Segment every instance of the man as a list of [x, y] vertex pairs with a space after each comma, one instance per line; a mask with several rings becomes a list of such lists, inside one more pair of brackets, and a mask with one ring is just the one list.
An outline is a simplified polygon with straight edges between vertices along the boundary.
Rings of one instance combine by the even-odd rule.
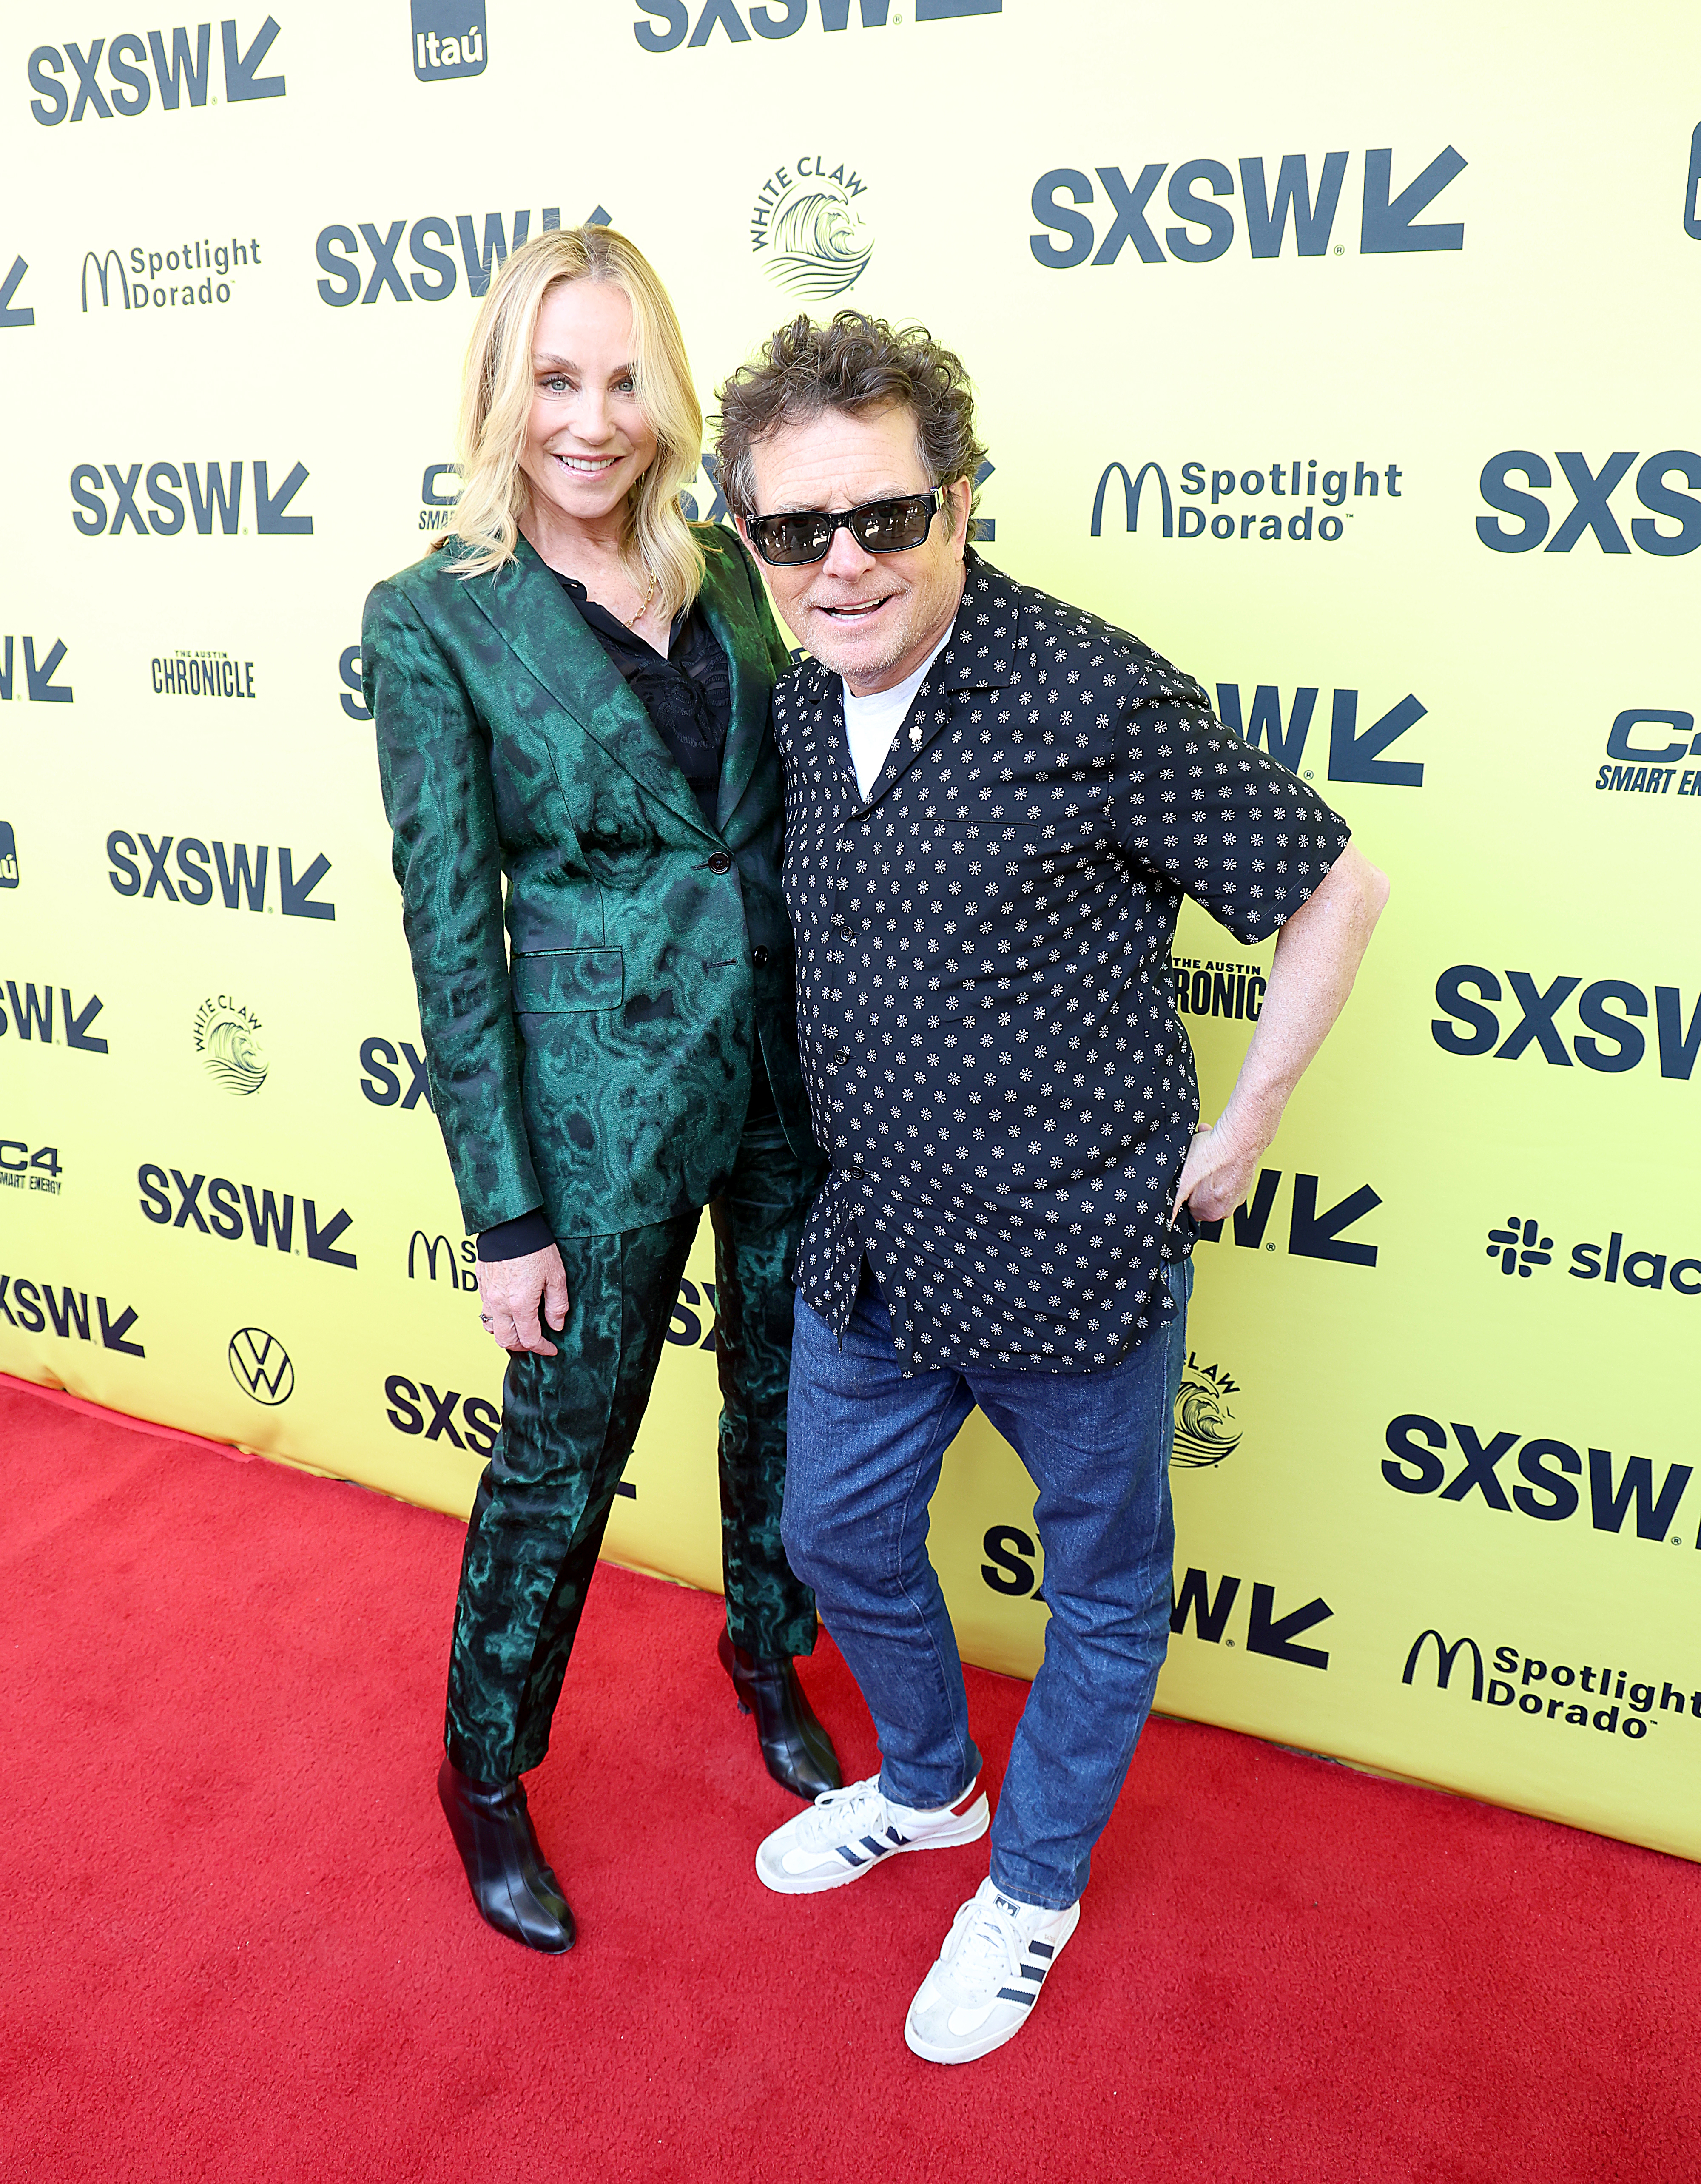
[[[775, 732], [787, 772], [785, 893], [797, 939], [800, 1048], [816, 1134], [833, 1167], [800, 1247], [784, 1545], [867, 1696], [880, 1736], [880, 1774], [828, 1795], [761, 1845], [756, 1871], [770, 1889], [799, 1895], [850, 1883], [893, 1853], [969, 1842], [989, 1828], [955, 1637], [926, 1548], [928, 1509], [946, 1446], [976, 1403], [1014, 1446], [1035, 1479], [1051, 1622], [991, 1825], [990, 1876], [959, 1913], [906, 2017], [910, 2048], [944, 2064], [982, 2056], [1018, 2032], [1076, 1920], [1092, 1848], [1120, 1792], [1168, 1643], [1173, 1535], [1167, 1479], [1196, 1218], [1221, 1219], [1240, 1201], [1296, 1083], [1342, 1007], [1387, 888], [1313, 793], [1213, 720], [1201, 687], [1129, 635], [1000, 574], [966, 545], [980, 448], [964, 367], [925, 333], [844, 311], [828, 327], [795, 320], [722, 390], [719, 449], [726, 499], [807, 660], [776, 686]], [[1190, 1047], [1174, 1011], [1169, 949], [1183, 892], [1250, 944], [1280, 930], [1261, 1019], [1227, 1106], [1203, 1129]]]

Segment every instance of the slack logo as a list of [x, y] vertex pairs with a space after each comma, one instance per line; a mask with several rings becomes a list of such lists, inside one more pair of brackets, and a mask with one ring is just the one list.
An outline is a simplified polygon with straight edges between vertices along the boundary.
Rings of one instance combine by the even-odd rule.
[[482, 73], [488, 62], [485, 0], [411, 0], [414, 73], [421, 82], [434, 82]]

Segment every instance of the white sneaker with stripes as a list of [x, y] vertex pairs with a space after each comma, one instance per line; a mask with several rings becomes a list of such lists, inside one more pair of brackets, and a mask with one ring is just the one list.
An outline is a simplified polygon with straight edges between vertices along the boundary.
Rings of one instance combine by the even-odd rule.
[[958, 1912], [937, 1959], [912, 2001], [905, 2025], [906, 2043], [914, 2053], [935, 2063], [955, 2064], [977, 2059], [1011, 2040], [1027, 2022], [1050, 1970], [1079, 1921], [1079, 1902], [1061, 1911], [1023, 1904], [998, 1892], [990, 1877]]
[[969, 1843], [986, 1833], [990, 1825], [989, 1800], [971, 1784], [953, 1805], [928, 1812], [898, 1805], [881, 1795], [878, 1775], [820, 1795], [811, 1806], [765, 1838], [756, 1852], [756, 1875], [768, 1889], [789, 1895], [816, 1892], [849, 1884], [895, 1853]]

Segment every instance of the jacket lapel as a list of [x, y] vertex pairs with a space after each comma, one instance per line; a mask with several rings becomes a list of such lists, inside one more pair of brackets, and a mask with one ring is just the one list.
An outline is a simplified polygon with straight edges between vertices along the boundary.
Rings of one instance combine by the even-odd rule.
[[705, 540], [705, 576], [699, 603], [730, 666], [731, 716], [723, 755], [717, 803], [717, 823], [723, 836], [756, 772], [767, 731], [773, 669], [761, 636], [761, 626], [737, 550]]
[[856, 788], [843, 724], [842, 682], [834, 693], [839, 716], [838, 738], [857, 809], [869, 808], [878, 803], [934, 740], [949, 727], [955, 710], [950, 700], [953, 692], [1007, 688], [1016, 681], [1021, 604], [1013, 584], [969, 549], [964, 590], [950, 639], [924, 680], [865, 803]]
[[523, 537], [517, 543], [516, 559], [486, 580], [476, 580], [464, 587], [521, 664], [615, 764], [631, 774], [644, 789], [699, 833], [711, 836], [694, 796], [647, 713], [569, 602], [555, 577]]

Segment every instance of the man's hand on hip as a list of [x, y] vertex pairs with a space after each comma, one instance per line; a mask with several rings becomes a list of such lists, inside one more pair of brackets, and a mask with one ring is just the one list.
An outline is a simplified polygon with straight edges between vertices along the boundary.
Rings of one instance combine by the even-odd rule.
[[1181, 1206], [1185, 1204], [1198, 1221], [1223, 1220], [1243, 1201], [1265, 1147], [1264, 1142], [1239, 1140], [1225, 1121], [1220, 1120], [1216, 1125], [1201, 1128], [1194, 1135], [1182, 1168], [1169, 1217], [1172, 1228]]
[[544, 1249], [516, 1258], [477, 1262], [482, 1323], [503, 1350], [552, 1357], [558, 1354], [556, 1346], [545, 1338], [543, 1319], [558, 1334], [566, 1325], [570, 1298], [560, 1249], [553, 1242]]

